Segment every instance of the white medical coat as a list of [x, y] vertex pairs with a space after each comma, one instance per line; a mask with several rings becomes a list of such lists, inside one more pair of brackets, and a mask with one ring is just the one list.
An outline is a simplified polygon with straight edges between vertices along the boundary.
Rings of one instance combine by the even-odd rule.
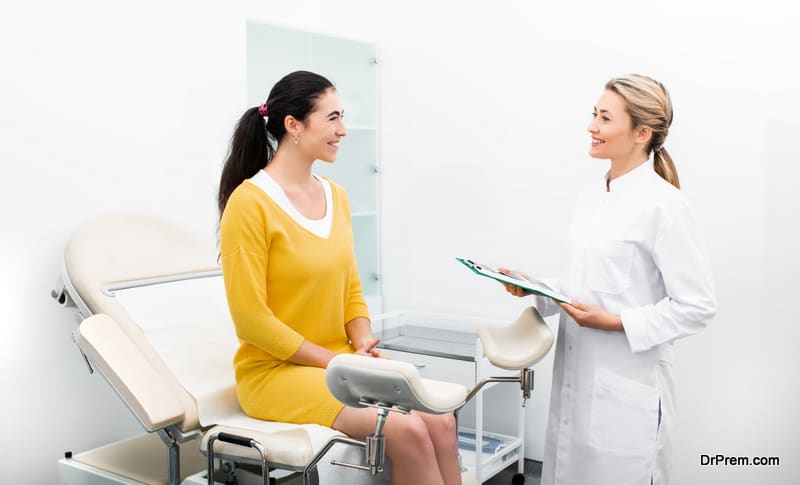
[[599, 305], [612, 314], [620, 314], [625, 331], [605, 331], [581, 327], [550, 301], [537, 296], [537, 307], [545, 315], [561, 312], [557, 342], [541, 485], [648, 485], [668, 484], [675, 406], [672, 370], [674, 340], [702, 331], [715, 314], [714, 287], [709, 264], [683, 193], [658, 176], [650, 160], [611, 182], [607, 193], [606, 178], [597, 180], [579, 195], [568, 236], [569, 254], [567, 270], [556, 284], [565, 294], [585, 304]]

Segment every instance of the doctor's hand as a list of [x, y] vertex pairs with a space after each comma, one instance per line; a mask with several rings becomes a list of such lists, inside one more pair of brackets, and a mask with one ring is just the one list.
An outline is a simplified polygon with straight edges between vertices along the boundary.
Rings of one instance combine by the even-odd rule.
[[374, 357], [380, 357], [380, 353], [376, 346], [380, 342], [380, 338], [374, 338], [366, 342], [360, 347], [356, 349], [356, 354], [365, 356]]
[[[518, 297], [522, 297], [533, 294], [529, 291], [514, 285], [507, 283], [501, 281], [500, 283], [503, 285], [507, 292]], [[523, 272], [502, 267], [498, 268], [499, 273], [508, 274], [516, 274], [521, 276], [525, 278], [525, 279], [529, 279], [527, 275]]]
[[599, 306], [583, 304], [573, 300], [571, 305], [560, 302], [556, 302], [569, 316], [573, 318], [579, 326], [610, 331], [623, 331], [624, 329], [619, 315], [611, 314]]

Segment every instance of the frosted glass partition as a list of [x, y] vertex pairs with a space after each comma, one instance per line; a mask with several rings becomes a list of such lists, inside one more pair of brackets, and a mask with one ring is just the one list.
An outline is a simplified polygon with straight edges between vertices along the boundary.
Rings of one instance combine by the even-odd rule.
[[247, 84], [249, 105], [261, 104], [266, 98], [269, 90], [283, 75], [296, 70], [308, 70], [322, 74], [334, 83], [342, 101], [345, 112], [345, 120], [349, 128], [375, 128], [377, 121], [377, 97], [376, 50], [373, 44], [278, 27], [255, 22], [247, 22]]
[[371, 296], [380, 294], [378, 261], [378, 246], [374, 242], [373, 235], [377, 233], [378, 228], [376, 215], [354, 216], [352, 222], [355, 244], [355, 249], [363, 293], [368, 296]]
[[355, 41], [318, 35], [313, 35], [312, 40], [313, 60], [312, 65], [315, 72], [325, 73], [335, 84], [345, 111], [345, 121], [350, 128], [374, 128], [376, 124], [376, 109], [375, 102], [377, 98], [376, 87], [376, 54], [374, 45]]
[[375, 130], [348, 129], [348, 136], [341, 140], [340, 147], [336, 162], [332, 164], [317, 162], [314, 170], [317, 174], [327, 176], [345, 188], [348, 193], [351, 209], [354, 214], [373, 213], [377, 211], [377, 188], [376, 179], [377, 161], [375, 157], [377, 140]]
[[[364, 293], [373, 301], [380, 301], [378, 162], [377, 67], [375, 44], [274, 26], [257, 22], [247, 21], [247, 106], [254, 106], [265, 102], [271, 88], [281, 77], [295, 70], [309, 70], [324, 75], [335, 85], [344, 109], [344, 121], [349, 134], [341, 142], [336, 163], [332, 164], [318, 161], [314, 167], [314, 172], [328, 177], [345, 188], [349, 195], [358, 264]], [[381, 312], [380, 305], [371, 311]]]
[[248, 107], [258, 105], [265, 101], [272, 86], [282, 77], [290, 72], [298, 70], [311, 70], [311, 54], [312, 48], [311, 35], [305, 32], [275, 27], [253, 22], [247, 22], [247, 93]]

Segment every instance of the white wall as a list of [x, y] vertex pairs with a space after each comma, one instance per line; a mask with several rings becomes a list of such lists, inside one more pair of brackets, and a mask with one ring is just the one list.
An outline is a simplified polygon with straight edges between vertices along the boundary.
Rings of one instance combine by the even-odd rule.
[[[677, 115], [668, 145], [705, 231], [717, 279], [720, 311], [713, 328], [678, 344], [679, 433], [675, 445], [675, 484], [795, 483], [800, 477], [797, 404], [798, 354], [792, 346], [800, 336], [790, 301], [798, 287], [789, 270], [799, 268], [796, 230], [798, 155], [791, 143], [798, 128], [798, 19], [770, 0], [751, 7], [741, 2], [672, 2], [662, 5], [639, 2], [529, 2], [461, 3], [457, 12], [445, 2], [408, 1], [379, 7], [373, 2], [194, 2], [176, 2], [0, 2], [0, 209], [2, 217], [0, 296], [4, 338], [0, 343], [3, 398], [0, 405], [5, 440], [0, 460], [4, 483], [53, 483], [57, 461], [67, 449], [79, 451], [139, 432], [139, 426], [98, 376], [89, 376], [68, 334], [74, 324], [48, 297], [68, 234], [79, 222], [104, 211], [141, 210], [164, 213], [212, 236], [215, 224], [214, 189], [232, 127], [245, 104], [245, 19], [250, 18], [346, 37], [376, 40], [381, 53], [384, 283], [385, 306], [513, 318], [526, 303], [464, 273], [451, 258], [460, 254], [502, 262], [542, 274], [555, 274], [562, 259], [562, 237], [573, 188], [606, 168], [588, 157], [584, 127], [605, 79], [619, 73], [644, 72], [663, 80], [672, 92]], [[699, 467], [701, 454], [780, 456], [780, 467]]]
[[[677, 344], [678, 433], [674, 448], [675, 484], [787, 484], [800, 482], [800, 441], [796, 436], [800, 359], [793, 347], [800, 336], [791, 302], [800, 287], [792, 273], [798, 268], [796, 222], [800, 201], [796, 187], [800, 161], [794, 141], [797, 131], [800, 19], [779, 2], [597, 2], [593, 1], [461, 3], [458, 11], [444, 3], [412, 0], [382, 14], [383, 102], [382, 120], [384, 288], [386, 309], [408, 306], [435, 311], [482, 314], [512, 319], [526, 302], [507, 297], [501, 288], [469, 276], [452, 260], [455, 255], [467, 255], [545, 275], [556, 272], [564, 257], [562, 246], [573, 190], [586, 179], [602, 174], [608, 165], [588, 158], [587, 122], [605, 81], [618, 73], [641, 72], [662, 80], [671, 91], [676, 113], [667, 147], [676, 161], [683, 185], [703, 226], [717, 281], [719, 311], [714, 325], [704, 333]], [[735, 456], [779, 456], [779, 467], [700, 467], [700, 454]], [[540, 429], [527, 430], [535, 454]]]
[[81, 451], [141, 432], [141, 428], [99, 375], [89, 375], [70, 334], [75, 322], [47, 296], [57, 277], [64, 243], [77, 224], [100, 213], [128, 210], [162, 213], [214, 238], [215, 228], [215, 188], [233, 125], [246, 107], [245, 51], [245, 21], [251, 19], [359, 39], [375, 38], [376, 14], [370, 2], [340, 1], [334, 6], [324, 1], [267, 2], [253, 1], [217, 2], [188, 0], [164, 2], [94, 1], [58, 2], [52, 1], [0, 2], [0, 212], [0, 248], [4, 263], [0, 275], [1, 369], [3, 393], [0, 408], [4, 438], [0, 454], [1, 483], [56, 483], [56, 462], [66, 450]]

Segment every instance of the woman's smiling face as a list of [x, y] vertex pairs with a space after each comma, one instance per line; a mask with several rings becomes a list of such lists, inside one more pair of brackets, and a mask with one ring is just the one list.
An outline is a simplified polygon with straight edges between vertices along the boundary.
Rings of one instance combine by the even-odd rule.
[[329, 88], [317, 99], [315, 108], [302, 123], [303, 128], [299, 135], [301, 147], [312, 159], [320, 160], [331, 163], [335, 162], [341, 137], [346, 136], [347, 132], [343, 122], [343, 116], [344, 112], [336, 90]]
[[599, 99], [592, 113], [592, 119], [587, 128], [591, 136], [591, 145], [589, 153], [593, 158], [604, 159], [614, 159], [625, 158], [633, 152], [636, 148], [634, 127], [632, 125], [632, 120], [626, 109], [624, 98], [614, 92], [606, 89]]

